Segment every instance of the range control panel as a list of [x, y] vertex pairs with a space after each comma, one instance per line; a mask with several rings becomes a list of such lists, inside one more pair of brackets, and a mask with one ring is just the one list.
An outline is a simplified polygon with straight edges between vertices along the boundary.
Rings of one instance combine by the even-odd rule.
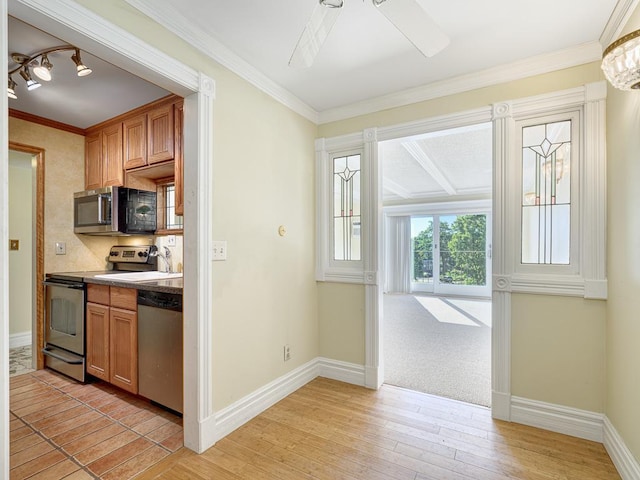
[[108, 261], [114, 263], [150, 263], [153, 256], [152, 254], [156, 251], [157, 247], [155, 245], [145, 246], [126, 246], [118, 245], [116, 246], [112, 246], [109, 253]]

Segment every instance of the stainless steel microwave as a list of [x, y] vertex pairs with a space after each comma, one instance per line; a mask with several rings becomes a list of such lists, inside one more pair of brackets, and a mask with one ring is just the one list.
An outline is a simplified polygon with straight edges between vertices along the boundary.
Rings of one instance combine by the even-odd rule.
[[157, 203], [156, 192], [114, 186], [74, 193], [74, 233], [98, 235], [139, 235], [152, 234], [156, 231]]

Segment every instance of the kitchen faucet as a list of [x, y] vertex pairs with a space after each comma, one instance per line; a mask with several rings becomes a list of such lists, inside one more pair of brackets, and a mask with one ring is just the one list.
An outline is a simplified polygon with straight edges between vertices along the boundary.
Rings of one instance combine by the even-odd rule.
[[150, 253], [151, 256], [154, 256], [159, 257], [163, 259], [166, 265], [166, 272], [169, 273], [173, 273], [171, 264], [169, 260], [171, 257], [171, 252], [169, 248], [165, 246], [164, 248], [165, 252], [164, 254], [160, 253], [160, 251], [156, 250]]

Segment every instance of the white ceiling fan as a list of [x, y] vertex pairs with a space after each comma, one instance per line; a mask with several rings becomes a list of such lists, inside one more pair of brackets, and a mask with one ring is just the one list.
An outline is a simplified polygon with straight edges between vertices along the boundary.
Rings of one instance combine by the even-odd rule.
[[[426, 57], [431, 57], [445, 48], [450, 42], [449, 38], [424, 9], [419, 0], [372, 0], [373, 5]], [[343, 0], [319, 0], [307, 24], [304, 29], [289, 61], [289, 66], [300, 68], [310, 67], [336, 21], [343, 6]]]

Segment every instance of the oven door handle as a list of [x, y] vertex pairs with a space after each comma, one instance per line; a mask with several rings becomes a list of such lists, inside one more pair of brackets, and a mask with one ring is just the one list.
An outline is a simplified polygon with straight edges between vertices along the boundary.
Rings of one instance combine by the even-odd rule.
[[42, 349], [43, 354], [57, 359], [62, 361], [68, 364], [83, 364], [83, 358], [76, 355], [65, 355], [64, 353], [51, 351], [46, 348]]
[[84, 288], [84, 284], [73, 284], [61, 283], [53, 281], [46, 281], [46, 280], [42, 283], [46, 286], [54, 286], [58, 287], [75, 289], [79, 290], [83, 290]]

